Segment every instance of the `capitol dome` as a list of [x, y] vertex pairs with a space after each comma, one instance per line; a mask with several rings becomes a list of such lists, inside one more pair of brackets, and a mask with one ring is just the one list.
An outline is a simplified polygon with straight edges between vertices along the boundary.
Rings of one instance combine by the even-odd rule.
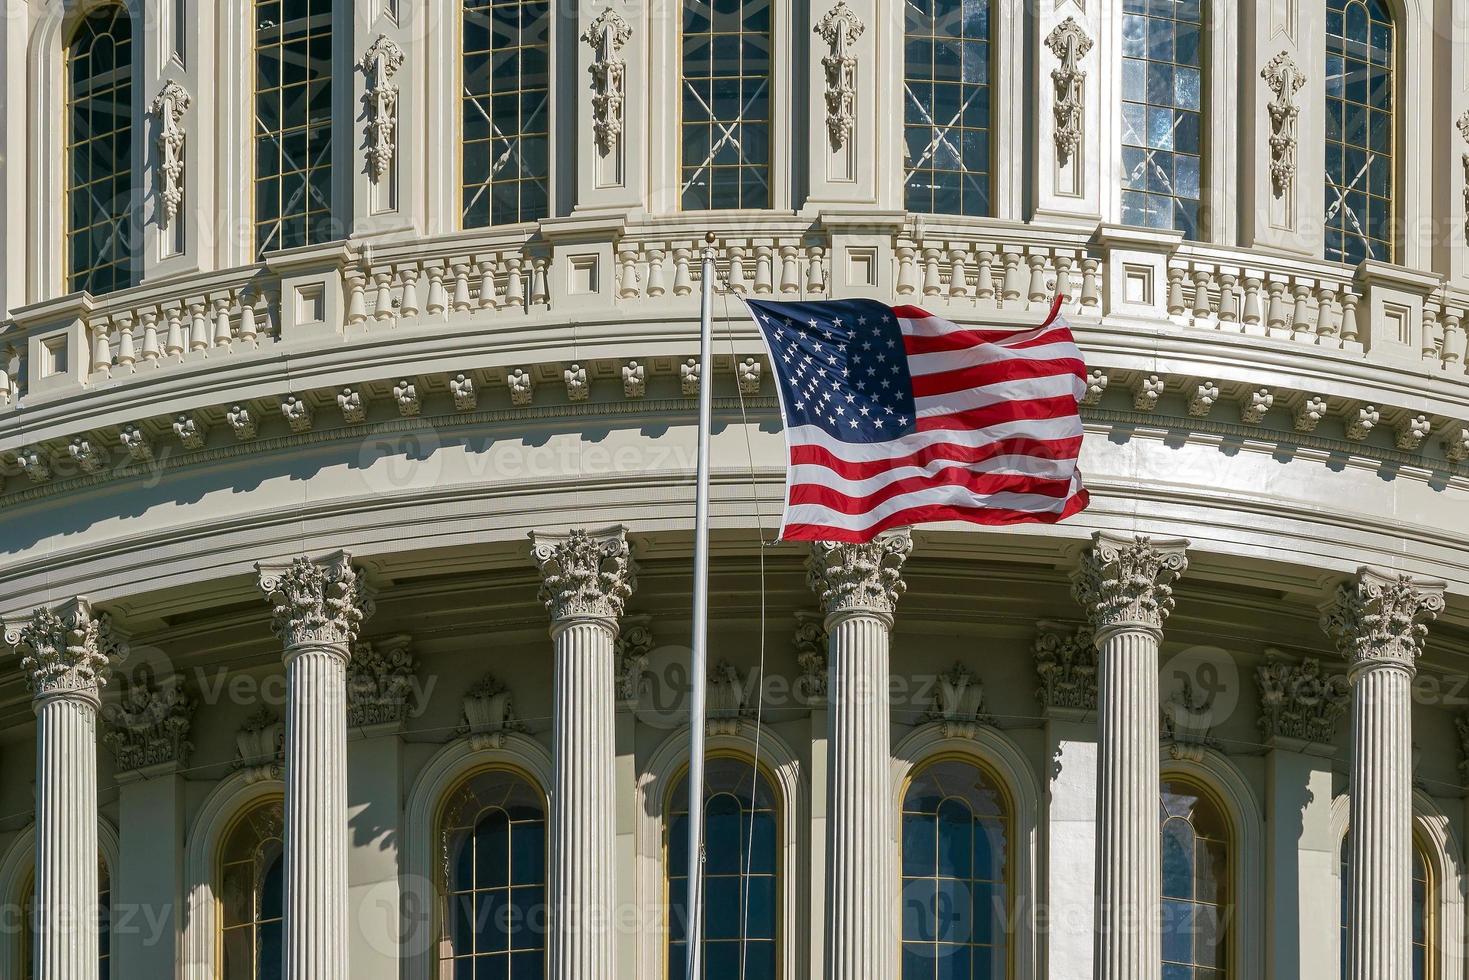
[[[688, 955], [690, 685], [707, 685], [703, 957], [707, 980], [1463, 980], [1469, 828], [1469, 5], [1461, 0], [579, 0], [10, 0], [0, 21], [0, 621], [0, 977], [40, 980], [681, 980]], [[1057, 295], [1087, 364], [1081, 459], [1091, 506], [1057, 525], [923, 524], [865, 544], [779, 542], [787, 457], [772, 362], [743, 300], [870, 299], [989, 329], [1034, 328]], [[698, 397], [713, 391], [710, 669], [690, 678]], [[712, 360], [698, 356], [705, 237], [714, 256]]]

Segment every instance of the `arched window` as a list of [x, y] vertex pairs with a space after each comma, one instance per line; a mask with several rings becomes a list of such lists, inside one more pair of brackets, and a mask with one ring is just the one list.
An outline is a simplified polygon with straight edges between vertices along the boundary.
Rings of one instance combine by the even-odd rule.
[[539, 220], [549, 214], [549, 74], [551, 18], [551, 0], [463, 0], [463, 53], [462, 223], [465, 229]]
[[441, 815], [439, 840], [446, 876], [440, 890], [441, 976], [493, 980], [528, 980], [545, 976], [547, 914], [546, 897], [546, 804], [543, 792], [519, 774], [505, 769], [487, 769], [468, 778], [449, 796]]
[[135, 284], [132, 253], [133, 176], [132, 171], [132, 67], [131, 22], [125, 6], [119, 3], [94, 8], [77, 26], [67, 47], [66, 74], [68, 88], [66, 281], [68, 291], [87, 290], [95, 296]]
[[[99, 859], [98, 876], [99, 979], [106, 980], [110, 977], [111, 952], [110, 945], [111, 912], [110, 889], [110, 875], [106, 861]], [[22, 939], [22, 980], [34, 980], [36, 975], [35, 918], [34, 899], [35, 885], [34, 872], [22, 892], [26, 896], [23, 911], [24, 929]]]
[[332, 213], [332, 0], [255, 0], [254, 191], [256, 250], [261, 253], [328, 241], [338, 236]]
[[682, 28], [681, 149], [681, 203], [685, 210], [752, 208], [770, 207], [771, 37], [772, 0], [683, 0]]
[[982, 216], [991, 214], [992, 161], [991, 146], [992, 53], [991, 0], [907, 0], [906, 13], [904, 109], [905, 159], [905, 205], [908, 211]]
[[1121, 217], [1124, 224], [1182, 231], [1188, 240], [1199, 237], [1202, 172], [1203, 0], [1124, 0], [1122, 35], [1122, 165]]
[[280, 798], [258, 804], [240, 817], [225, 837], [219, 868], [220, 949], [221, 980], [265, 980], [279, 977], [283, 959], [283, 810]]
[[1393, 261], [1394, 105], [1395, 32], [1387, 0], [1327, 0], [1326, 46], [1325, 251], [1326, 259], [1354, 264], [1368, 258]]
[[946, 980], [953, 977], [999, 979], [1009, 976], [1006, 924], [1010, 901], [1009, 880], [1010, 805], [998, 782], [979, 766], [961, 759], [945, 759], [924, 767], [912, 780], [904, 795], [901, 819], [902, 929], [901, 980]]
[[[708, 980], [776, 980], [778, 966], [777, 934], [779, 870], [778, 809], [776, 796], [764, 772], [753, 768], [748, 760], [716, 756], [706, 762], [704, 793], [704, 915], [702, 926], [704, 977]], [[666, 849], [669, 914], [668, 979], [683, 980], [687, 964], [688, 810], [688, 782], [686, 773], [677, 783], [670, 798]]]
[[1229, 924], [1232, 920], [1230, 887], [1231, 837], [1225, 814], [1210, 794], [1201, 788], [1181, 779], [1164, 779], [1160, 794], [1162, 893], [1162, 956], [1165, 975], [1171, 980], [1218, 980], [1231, 975]]
[[[1412, 977], [1416, 980], [1433, 980], [1437, 977], [1436, 964], [1431, 955], [1432, 945], [1431, 921], [1436, 900], [1427, 851], [1415, 835], [1413, 842], [1412, 900]], [[1341, 977], [1345, 980], [1349, 977], [1350, 867], [1350, 834], [1343, 838], [1341, 846], [1339, 932]]]

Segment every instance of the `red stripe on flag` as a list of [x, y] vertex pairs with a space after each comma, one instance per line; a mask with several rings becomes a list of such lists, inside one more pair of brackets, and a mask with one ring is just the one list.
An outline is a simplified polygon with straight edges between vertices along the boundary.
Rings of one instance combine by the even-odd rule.
[[956, 521], [989, 526], [1029, 523], [1052, 524], [1062, 521], [1085, 509], [1089, 503], [1089, 493], [1083, 489], [1069, 500], [1060, 512], [1042, 513], [997, 509], [982, 506], [960, 507], [945, 505], [927, 505], [896, 512], [869, 526], [858, 528], [847, 528], [816, 524], [792, 524], [785, 527], [781, 540], [828, 541], [858, 543], [869, 541], [883, 531], [898, 527], [936, 521]]
[[[1038, 360], [1015, 358], [966, 367], [950, 371], [916, 375], [912, 377], [913, 394], [918, 398], [989, 386], [1003, 382], [1018, 381], [1062, 375], [1073, 375], [1085, 381], [1086, 377], [1085, 363], [1079, 359], [1065, 358]], [[1068, 412], [1075, 412], [1074, 398]]]
[[1023, 456], [1047, 460], [1075, 459], [1079, 454], [1083, 438], [1079, 437], [1059, 440], [1039, 440], [1027, 438], [1002, 439], [984, 446], [966, 446], [947, 443], [937, 443], [908, 454], [870, 461], [856, 462], [841, 459], [822, 446], [811, 444], [799, 444], [791, 447], [791, 465], [818, 465], [829, 469], [846, 479], [867, 479], [906, 466], [922, 467], [932, 462], [943, 461], [965, 464], [977, 464], [1000, 456]]
[[905, 351], [910, 355], [966, 351], [976, 347], [991, 345], [1011, 350], [1020, 350], [1049, 345], [1074, 342], [1069, 330], [1062, 327], [1039, 332], [1030, 330], [992, 331], [969, 330], [940, 334], [904, 334]]
[[1051, 479], [1003, 474], [976, 474], [955, 466], [931, 475], [922, 475], [898, 480], [865, 496], [851, 496], [821, 484], [797, 484], [790, 487], [789, 504], [793, 506], [804, 504], [820, 505], [845, 515], [862, 514], [883, 503], [911, 492], [943, 486], [959, 487], [980, 496], [988, 496], [1000, 493], [1028, 494], [1065, 500], [1071, 489], [1071, 479]]
[[1077, 413], [1076, 398], [1069, 396], [1055, 398], [1005, 402], [949, 414], [922, 418], [917, 421], [917, 431], [978, 429], [1000, 423], [1027, 420], [1046, 419], [1073, 416]]

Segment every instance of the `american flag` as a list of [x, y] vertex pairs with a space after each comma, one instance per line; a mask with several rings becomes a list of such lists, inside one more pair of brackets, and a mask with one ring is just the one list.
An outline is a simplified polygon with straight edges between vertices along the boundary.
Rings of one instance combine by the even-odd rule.
[[1059, 297], [1045, 322], [1035, 329], [964, 328], [912, 306], [891, 307], [864, 299], [793, 303], [746, 301], [767, 343], [778, 385], [789, 450], [786, 507], [780, 536], [786, 540], [869, 541], [888, 528], [938, 521], [963, 521], [989, 525], [1057, 522], [1084, 509], [1089, 502], [1076, 464], [1084, 435], [1077, 407], [1086, 390], [1084, 363], [1067, 324], [1059, 315]]

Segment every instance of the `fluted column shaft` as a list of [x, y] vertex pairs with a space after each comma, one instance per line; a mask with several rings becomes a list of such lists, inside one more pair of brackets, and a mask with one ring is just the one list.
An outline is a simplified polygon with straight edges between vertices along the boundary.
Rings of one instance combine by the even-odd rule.
[[615, 951], [613, 930], [616, 742], [615, 719], [615, 659], [619, 619], [636, 583], [636, 569], [623, 527], [617, 526], [594, 532], [533, 533], [531, 557], [543, 577], [539, 596], [550, 615], [554, 650], [553, 771], [550, 804], [550, 834], [548, 976], [553, 980], [600, 980], [612, 974]]
[[550, 978], [590, 978], [607, 975], [613, 961], [614, 948], [611, 921], [614, 894], [612, 870], [615, 822], [615, 772], [616, 768], [614, 682], [615, 627], [609, 620], [575, 620], [557, 625], [553, 631], [555, 677], [553, 732], [554, 767], [550, 819], [550, 900], [553, 911], [549, 950]]
[[71, 693], [39, 697], [35, 704], [37, 725], [36, 833], [35, 848], [36, 980], [97, 980], [99, 944], [96, 737], [97, 702], [95, 693]]
[[346, 759], [346, 666], [350, 655], [345, 648], [322, 646], [294, 648], [286, 653], [287, 683], [285, 754], [284, 857], [285, 976], [290, 980], [346, 980], [348, 975], [346, 951], [349, 945], [347, 860], [348, 852]]
[[1352, 689], [1352, 714], [1349, 806], [1348, 979], [1353, 980], [1410, 980], [1412, 973], [1412, 829], [1411, 686], [1427, 635], [1427, 624], [1444, 608], [1443, 583], [1363, 569], [1352, 582], [1339, 586], [1334, 599], [1323, 611], [1322, 626], [1349, 662], [1348, 676]]
[[1120, 536], [1099, 531], [1073, 578], [1073, 593], [1088, 614], [1098, 650], [1098, 760], [1096, 804], [1096, 937], [1094, 949], [1095, 980], [1161, 980], [1161, 840], [1159, 816], [1159, 730], [1158, 663], [1163, 623], [1173, 608], [1172, 584], [1186, 570], [1185, 541]]
[[838, 613], [826, 619], [829, 633], [828, 793], [826, 906], [830, 919], [826, 945], [827, 977], [837, 980], [863, 980], [884, 974], [879, 965], [895, 962], [896, 950], [892, 929], [890, 762], [889, 656], [891, 617], [863, 613]]

